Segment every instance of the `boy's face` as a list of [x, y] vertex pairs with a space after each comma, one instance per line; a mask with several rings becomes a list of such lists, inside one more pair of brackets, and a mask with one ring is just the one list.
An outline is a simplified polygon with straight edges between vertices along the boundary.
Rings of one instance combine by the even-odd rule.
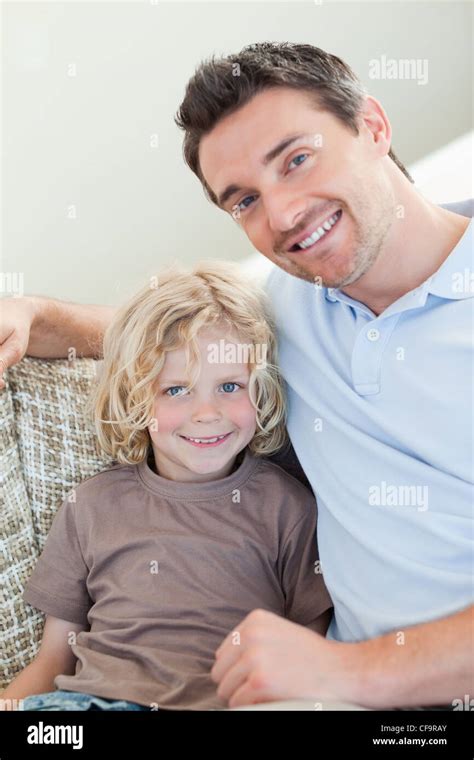
[[[184, 348], [167, 352], [164, 366], [158, 378], [152, 421], [148, 428], [151, 439], [158, 473], [165, 478], [178, 481], [201, 482], [216, 480], [227, 476], [232, 470], [236, 455], [253, 439], [256, 428], [256, 412], [250, 401], [248, 390], [249, 374], [248, 364], [225, 361], [229, 354], [216, 357], [224, 361], [215, 363], [208, 361], [209, 351], [223, 339], [225, 333], [208, 331], [200, 333], [198, 340], [201, 363], [201, 373], [194, 388], [188, 392], [184, 386], [190, 381], [186, 371], [186, 354]], [[198, 445], [190, 442], [188, 438], [210, 438], [227, 435], [220, 443]], [[225, 336], [225, 345], [239, 343], [238, 339]]]
[[[387, 156], [390, 146], [390, 127], [380, 105], [371, 96], [366, 99], [358, 136], [351, 131], [332, 114], [317, 109], [306, 93], [289, 88], [274, 88], [260, 93], [238, 110], [220, 120], [209, 134], [202, 138], [199, 149], [200, 166], [207, 183], [219, 199], [231, 185], [235, 190], [219, 205], [235, 218], [257, 250], [282, 269], [299, 278], [328, 287], [340, 287], [356, 281], [369, 269], [377, 257], [394, 218], [395, 203], [388, 170], [393, 161]], [[318, 227], [326, 231], [318, 241], [304, 249], [292, 249], [294, 245], [309, 238]], [[271, 152], [288, 138], [299, 136], [272, 158]], [[343, 213], [329, 232], [327, 219], [339, 211]]]

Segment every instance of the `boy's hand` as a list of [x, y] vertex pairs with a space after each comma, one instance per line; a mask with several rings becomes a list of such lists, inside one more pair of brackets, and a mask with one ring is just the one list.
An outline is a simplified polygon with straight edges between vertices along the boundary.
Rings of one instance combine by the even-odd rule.
[[350, 674], [348, 678], [346, 667], [347, 655], [355, 655], [354, 645], [330, 641], [317, 633], [268, 611], [257, 609], [251, 612], [224, 640], [216, 652], [216, 661], [211, 671], [211, 677], [219, 686], [217, 692], [219, 697], [228, 701], [229, 708], [258, 703], [289, 699], [312, 699], [316, 701], [342, 699], [346, 701], [356, 701], [350, 689], [350, 682], [356, 682], [355, 661], [351, 662]]

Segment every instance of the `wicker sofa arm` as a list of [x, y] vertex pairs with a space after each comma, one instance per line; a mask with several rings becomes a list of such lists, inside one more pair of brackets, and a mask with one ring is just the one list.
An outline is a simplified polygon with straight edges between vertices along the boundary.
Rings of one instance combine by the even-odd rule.
[[5, 687], [36, 655], [41, 639], [45, 615], [23, 601], [22, 592], [42, 550], [57, 510], [73, 487], [115, 462], [98, 454], [94, 431], [84, 418], [83, 410], [100, 362], [92, 359], [60, 360], [43, 360], [26, 357], [10, 369], [6, 377], [6, 387], [0, 393], [0, 503], [1, 583], [3, 594], [0, 600], [0, 659], [2, 666], [0, 673], [0, 689]]

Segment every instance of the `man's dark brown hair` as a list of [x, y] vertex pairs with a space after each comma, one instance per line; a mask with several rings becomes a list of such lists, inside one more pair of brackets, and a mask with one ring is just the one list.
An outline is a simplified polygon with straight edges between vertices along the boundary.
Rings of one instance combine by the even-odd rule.
[[[198, 152], [201, 138], [212, 130], [221, 119], [247, 104], [254, 96], [267, 89], [282, 86], [308, 92], [314, 99], [314, 103], [317, 108], [331, 113], [356, 134], [358, 134], [357, 118], [361, 111], [366, 92], [361, 82], [349, 66], [341, 59], [309, 44], [263, 42], [246, 46], [237, 54], [218, 58], [214, 56], [200, 64], [187, 85], [184, 99], [175, 117], [175, 122], [185, 133], [183, 147], [184, 159], [193, 172], [198, 176], [209, 199], [218, 206], [217, 198], [204, 179], [199, 162]], [[413, 180], [405, 167], [390, 148], [389, 156], [408, 179]]]

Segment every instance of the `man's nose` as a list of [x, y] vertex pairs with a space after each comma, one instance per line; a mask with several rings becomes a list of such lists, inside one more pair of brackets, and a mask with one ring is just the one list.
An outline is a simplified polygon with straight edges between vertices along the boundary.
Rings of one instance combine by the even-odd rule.
[[303, 217], [307, 210], [307, 202], [302, 198], [297, 196], [286, 188], [271, 188], [267, 193], [263, 202], [267, 215], [268, 223], [273, 233], [281, 235], [282, 233], [291, 232]]

